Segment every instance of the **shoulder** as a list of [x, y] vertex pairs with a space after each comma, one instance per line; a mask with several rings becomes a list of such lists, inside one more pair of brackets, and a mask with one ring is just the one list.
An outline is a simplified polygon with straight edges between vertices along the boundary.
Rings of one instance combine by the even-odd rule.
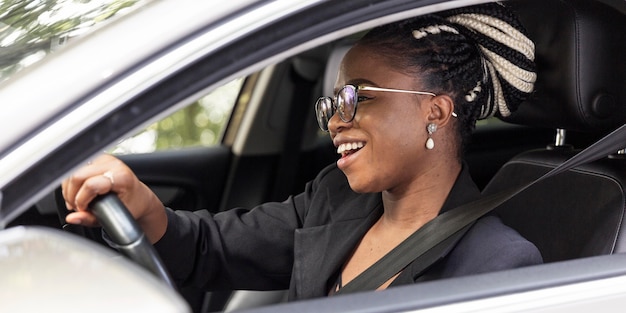
[[542, 263], [542, 258], [540, 253], [536, 246], [526, 239], [513, 229], [507, 226], [496, 216], [487, 216], [480, 219], [473, 225], [450, 253], [449, 258], [449, 268], [462, 274], [464, 273], [471, 274], [508, 269], [538, 264]]
[[469, 243], [478, 243], [482, 242], [482, 245], [492, 246], [507, 246], [513, 244], [524, 244], [528, 243], [533, 245], [523, 237], [515, 230], [506, 225], [497, 216], [489, 215], [482, 218], [478, 219], [472, 228], [470, 228], [463, 240], [465, 240]]

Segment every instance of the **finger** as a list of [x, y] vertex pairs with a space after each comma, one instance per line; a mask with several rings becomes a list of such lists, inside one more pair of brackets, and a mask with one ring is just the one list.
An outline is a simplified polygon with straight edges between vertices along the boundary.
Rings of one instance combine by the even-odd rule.
[[115, 186], [115, 180], [113, 175], [114, 175], [112, 171], [107, 171], [105, 172], [101, 175], [109, 180], [111, 185], [110, 190], [113, 190]]
[[76, 201], [76, 197], [79, 191], [83, 186], [86, 181], [91, 177], [98, 175], [91, 169], [87, 170], [81, 168], [68, 178], [64, 184], [63, 191], [63, 195], [65, 200], [68, 205], [68, 209], [73, 210], [79, 209]]
[[106, 176], [100, 174], [86, 179], [76, 193], [74, 198], [74, 202], [76, 209], [81, 210], [86, 210], [89, 204], [93, 199], [99, 195], [103, 195], [108, 193], [112, 191], [113, 185], [113, 180]]
[[111, 156], [105, 155], [96, 159], [91, 163], [82, 167], [77, 170], [69, 177], [62, 182], [62, 194], [66, 202], [68, 209], [71, 210], [77, 209], [76, 198], [78, 192], [88, 178], [100, 175], [105, 172], [110, 168]]
[[74, 174], [65, 180], [62, 184], [62, 194], [65, 200], [68, 210], [76, 210], [75, 199], [75, 195], [80, 185], [82, 185], [82, 180], [78, 179]]
[[63, 198], [65, 201], [66, 208], [69, 210], [72, 210], [72, 204], [69, 203], [68, 200], [67, 194], [68, 182], [69, 184], [68, 179], [64, 179], [61, 184], [61, 190]]
[[67, 215], [65, 219], [68, 224], [80, 225], [85, 226], [94, 227], [99, 225], [99, 224], [95, 216], [91, 213], [87, 211], [81, 211], [79, 212], [73, 212]]

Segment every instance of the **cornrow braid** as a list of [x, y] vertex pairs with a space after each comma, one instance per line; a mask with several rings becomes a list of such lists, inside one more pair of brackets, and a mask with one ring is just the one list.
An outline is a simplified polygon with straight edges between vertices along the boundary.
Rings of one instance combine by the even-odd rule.
[[425, 37], [429, 34], [437, 34], [441, 32], [442, 31], [453, 32], [451, 33], [459, 34], [457, 30], [449, 26], [445, 25], [434, 25], [432, 26], [426, 27], [419, 30], [415, 30], [413, 31], [413, 35], [415, 39], [420, 39]]

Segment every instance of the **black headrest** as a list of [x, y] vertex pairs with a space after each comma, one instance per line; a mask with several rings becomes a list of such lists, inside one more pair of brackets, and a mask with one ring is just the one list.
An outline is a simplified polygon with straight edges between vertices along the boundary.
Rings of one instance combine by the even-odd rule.
[[536, 43], [536, 59], [538, 74], [535, 91], [529, 100], [521, 104], [519, 110], [503, 120], [514, 123], [589, 132], [603, 131], [616, 128], [626, 122], [626, 40], [626, 16], [610, 6], [592, 0], [522, 0], [507, 3], [518, 13], [531, 38]]

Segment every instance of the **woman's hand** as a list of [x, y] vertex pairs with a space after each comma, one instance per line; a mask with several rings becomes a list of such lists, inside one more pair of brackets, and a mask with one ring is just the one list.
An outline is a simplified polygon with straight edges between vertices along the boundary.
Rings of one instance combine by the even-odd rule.
[[120, 160], [110, 155], [103, 155], [87, 165], [79, 169], [62, 183], [63, 196], [68, 210], [75, 211], [66, 216], [67, 223], [93, 227], [98, 225], [96, 218], [88, 209], [88, 205], [96, 196], [114, 192], [126, 206], [142, 228], [151, 243], [158, 241], [164, 235], [167, 225], [167, 218], [163, 205], [153, 192], [135, 176], [131, 169]]

